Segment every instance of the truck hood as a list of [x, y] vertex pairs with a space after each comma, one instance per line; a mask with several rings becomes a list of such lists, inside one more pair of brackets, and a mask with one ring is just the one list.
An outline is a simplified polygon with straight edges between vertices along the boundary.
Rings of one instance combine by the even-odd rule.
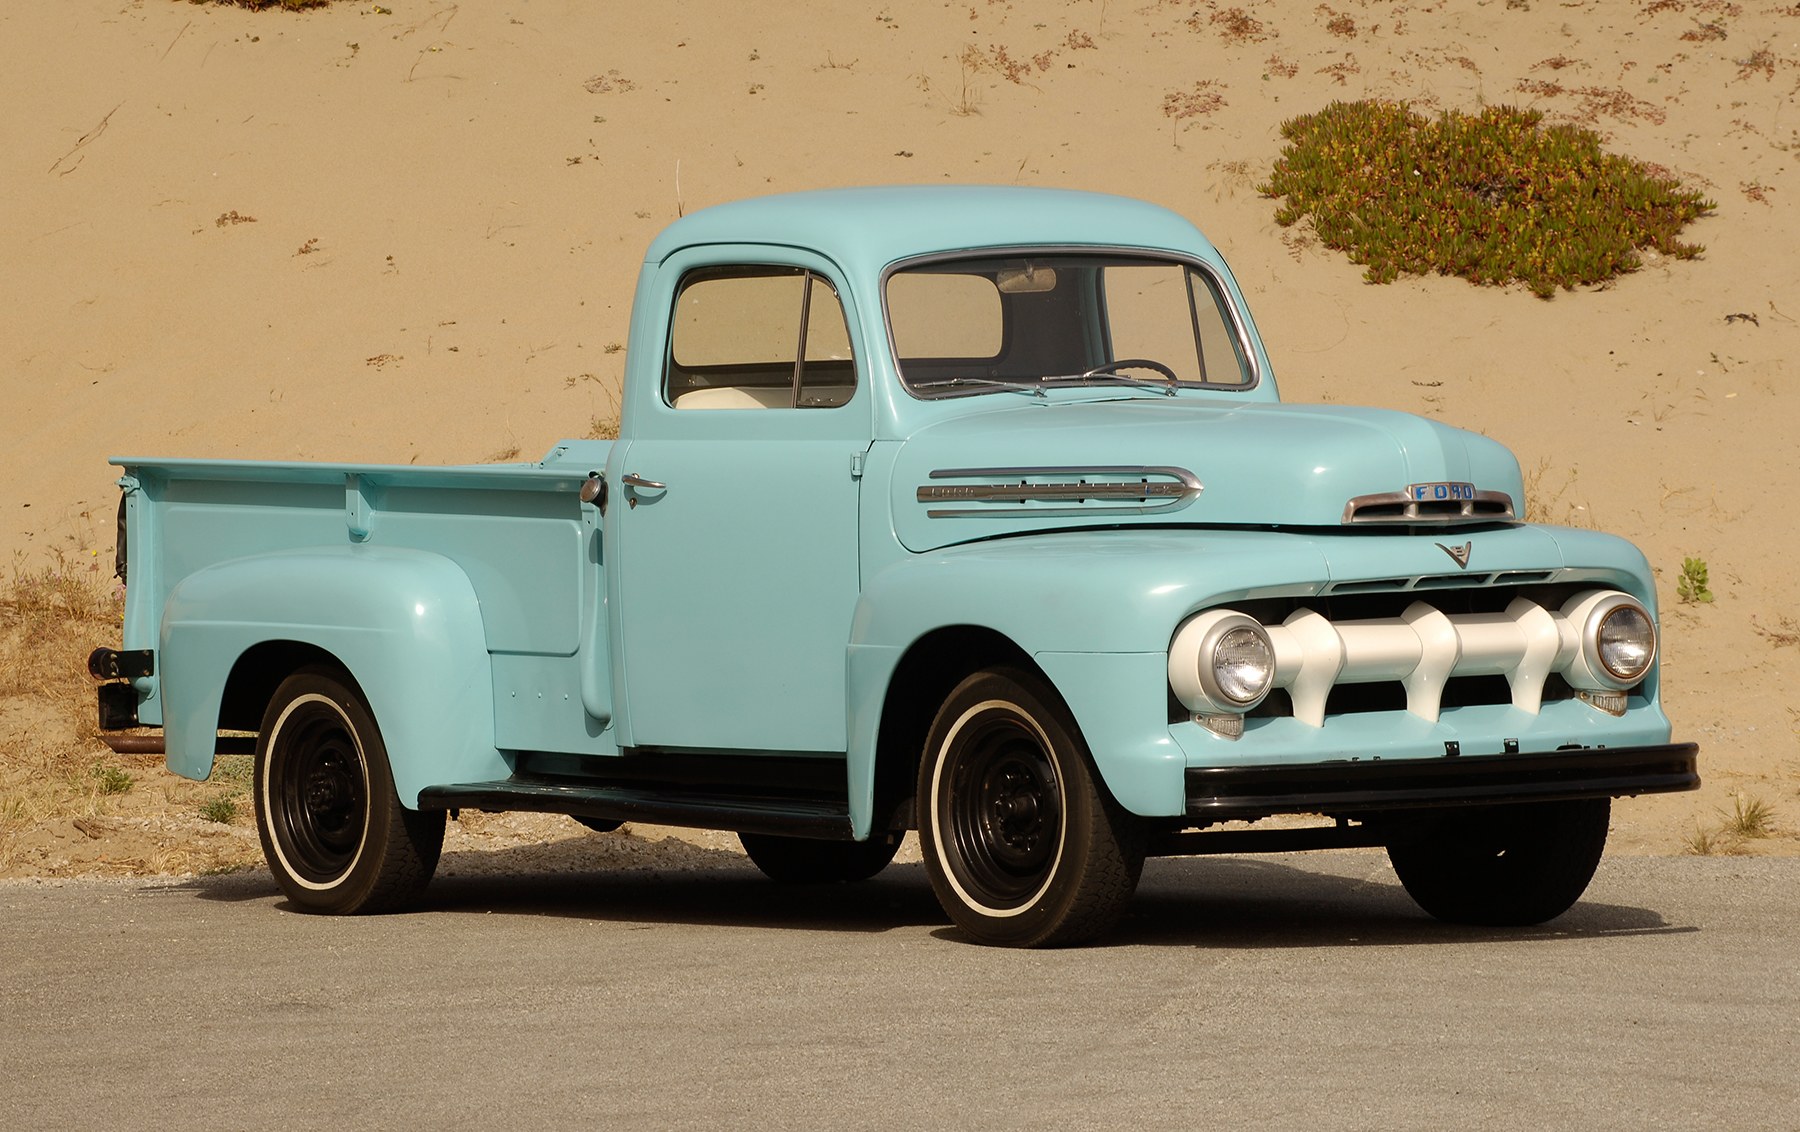
[[[1358, 523], [1408, 522], [1415, 526], [1506, 520], [1523, 508], [1520, 466], [1504, 445], [1406, 413], [1366, 408], [1264, 403], [1234, 405], [1143, 395], [1100, 401], [1029, 401], [996, 394], [1010, 403], [927, 426], [904, 441], [894, 463], [891, 507], [901, 544], [916, 552], [957, 543], [1048, 529], [1109, 525], [1240, 527], [1340, 527], [1356, 500]], [[1408, 515], [1402, 510], [1414, 485], [1469, 485], [1481, 501], [1464, 506], [1465, 486], [1427, 490], [1437, 500]]]

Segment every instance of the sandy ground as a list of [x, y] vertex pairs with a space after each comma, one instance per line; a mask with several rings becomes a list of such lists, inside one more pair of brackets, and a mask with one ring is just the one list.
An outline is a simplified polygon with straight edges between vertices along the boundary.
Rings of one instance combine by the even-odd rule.
[[[0, 496], [0, 562], [111, 551], [112, 454], [446, 462], [533, 457], [612, 411], [636, 263], [651, 236], [681, 210], [771, 191], [873, 183], [1010, 182], [1128, 192], [1183, 211], [1217, 241], [1249, 295], [1287, 398], [1400, 407], [1480, 430], [1513, 446], [1527, 469], [1538, 519], [1613, 530], [1639, 543], [1659, 569], [1665, 606], [1665, 697], [1679, 735], [1703, 743], [1704, 791], [1619, 805], [1613, 852], [1674, 852], [1743, 798], [1774, 807], [1777, 835], [1746, 846], [1756, 853], [1800, 848], [1799, 604], [1788, 581], [1797, 550], [1794, 358], [1800, 355], [1800, 6], [1767, 0], [1338, 0], [1320, 6], [1055, 0], [934, 4], [598, 5], [565, 0], [353, 3], [301, 14], [257, 13], [165, 0], [69, 0], [0, 7], [0, 311], [0, 383], [8, 405]], [[1667, 168], [1719, 205], [1686, 233], [1708, 252], [1551, 301], [1437, 277], [1367, 286], [1353, 264], [1272, 223], [1273, 204], [1253, 191], [1278, 153], [1281, 120], [1355, 97], [1403, 98], [1428, 111], [1510, 102], [1599, 129], [1614, 149]], [[1707, 560], [1716, 603], [1680, 604], [1674, 582], [1687, 555]], [[51, 856], [15, 849], [13, 868], [42, 869]], [[154, 860], [158, 846], [126, 845], [115, 858]]]

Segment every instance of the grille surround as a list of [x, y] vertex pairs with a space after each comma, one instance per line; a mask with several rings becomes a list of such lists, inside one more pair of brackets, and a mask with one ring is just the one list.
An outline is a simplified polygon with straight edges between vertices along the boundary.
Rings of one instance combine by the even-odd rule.
[[[1546, 702], [1568, 698], [1568, 691], [1627, 692], [1653, 671], [1655, 642], [1644, 676], [1628, 685], [1596, 669], [1594, 633], [1602, 612], [1624, 603], [1642, 605], [1621, 590], [1591, 586], [1520, 590], [1401, 590], [1343, 600], [1302, 601], [1279, 607], [1204, 611], [1197, 618], [1242, 612], [1262, 625], [1275, 654], [1273, 690], [1280, 692], [1296, 721], [1322, 728], [1333, 705], [1392, 703], [1394, 685], [1398, 685], [1406, 713], [1435, 724], [1445, 707], [1465, 702], [1463, 692], [1482, 678], [1502, 677], [1508, 694], [1497, 700], [1480, 693], [1476, 699], [1503, 703], [1535, 716]], [[1186, 670], [1211, 660], [1195, 655], [1178, 632], [1169, 655], [1170, 688], [1180, 691]], [[1178, 694], [1189, 711], [1215, 710]]]
[[1418, 500], [1408, 490], [1359, 496], [1348, 500], [1341, 521], [1344, 525], [1378, 525], [1383, 524], [1441, 526], [1488, 523], [1514, 523], [1519, 522], [1511, 495], [1497, 491], [1473, 491], [1467, 499]]

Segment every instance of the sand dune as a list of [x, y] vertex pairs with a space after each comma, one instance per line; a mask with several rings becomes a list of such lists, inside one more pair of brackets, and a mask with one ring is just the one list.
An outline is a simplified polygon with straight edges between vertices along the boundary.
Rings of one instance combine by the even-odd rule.
[[[1308, 5], [1023, 0], [878, 7], [834, 3], [622, 5], [524, 0], [498, 5], [388, 0], [291, 15], [149, 0], [72, 0], [1, 8], [0, 379], [6, 398], [0, 561], [110, 548], [111, 454], [458, 462], [535, 456], [611, 412], [636, 265], [652, 234], [682, 210], [772, 190], [894, 182], [1014, 182], [1127, 192], [1187, 213], [1221, 245], [1249, 296], [1287, 398], [1401, 407], [1481, 430], [1513, 446], [1530, 473], [1539, 518], [1611, 530], [1639, 542], [1661, 573], [1667, 637], [1665, 695], [1679, 735], [1703, 742], [1704, 792], [1620, 805], [1613, 851], [1671, 851], [1740, 792], [1773, 804], [1784, 833], [1756, 851], [1793, 850], [1800, 813], [1799, 625], [1795, 363], [1800, 336], [1800, 6], [1768, 0], [1344, 0]], [[1434, 277], [1372, 287], [1352, 264], [1272, 222], [1273, 205], [1253, 190], [1279, 152], [1281, 120], [1360, 96], [1407, 99], [1427, 110], [1514, 103], [1601, 130], [1614, 149], [1663, 166], [1717, 200], [1717, 212], [1688, 229], [1707, 254], [1551, 300]], [[1717, 602], [1682, 605], [1673, 588], [1684, 556], [1705, 557]]]

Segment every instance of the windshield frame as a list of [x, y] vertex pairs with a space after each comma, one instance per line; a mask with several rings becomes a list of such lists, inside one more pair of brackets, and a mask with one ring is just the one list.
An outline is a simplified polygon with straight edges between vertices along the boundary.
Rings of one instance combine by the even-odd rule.
[[991, 394], [1029, 392], [1039, 397], [1058, 389], [1149, 390], [1149, 382], [1135, 379], [1107, 380], [1107, 374], [1080, 385], [1063, 382], [1024, 383], [1011, 379], [985, 379], [971, 374], [967, 380], [938, 388], [916, 385], [906, 377], [896, 341], [892, 314], [888, 304], [890, 282], [895, 275], [936, 264], [1024, 257], [1068, 257], [1123, 260], [1146, 264], [1163, 264], [1198, 271], [1221, 300], [1233, 340], [1249, 380], [1233, 383], [1184, 381], [1168, 386], [1170, 392], [1193, 390], [1242, 393], [1257, 389], [1263, 382], [1264, 368], [1240, 300], [1230, 283], [1228, 273], [1193, 254], [1161, 248], [1102, 245], [1024, 244], [972, 247], [911, 257], [889, 264], [880, 275], [878, 296], [889, 362], [904, 391], [915, 400], [928, 402]]

